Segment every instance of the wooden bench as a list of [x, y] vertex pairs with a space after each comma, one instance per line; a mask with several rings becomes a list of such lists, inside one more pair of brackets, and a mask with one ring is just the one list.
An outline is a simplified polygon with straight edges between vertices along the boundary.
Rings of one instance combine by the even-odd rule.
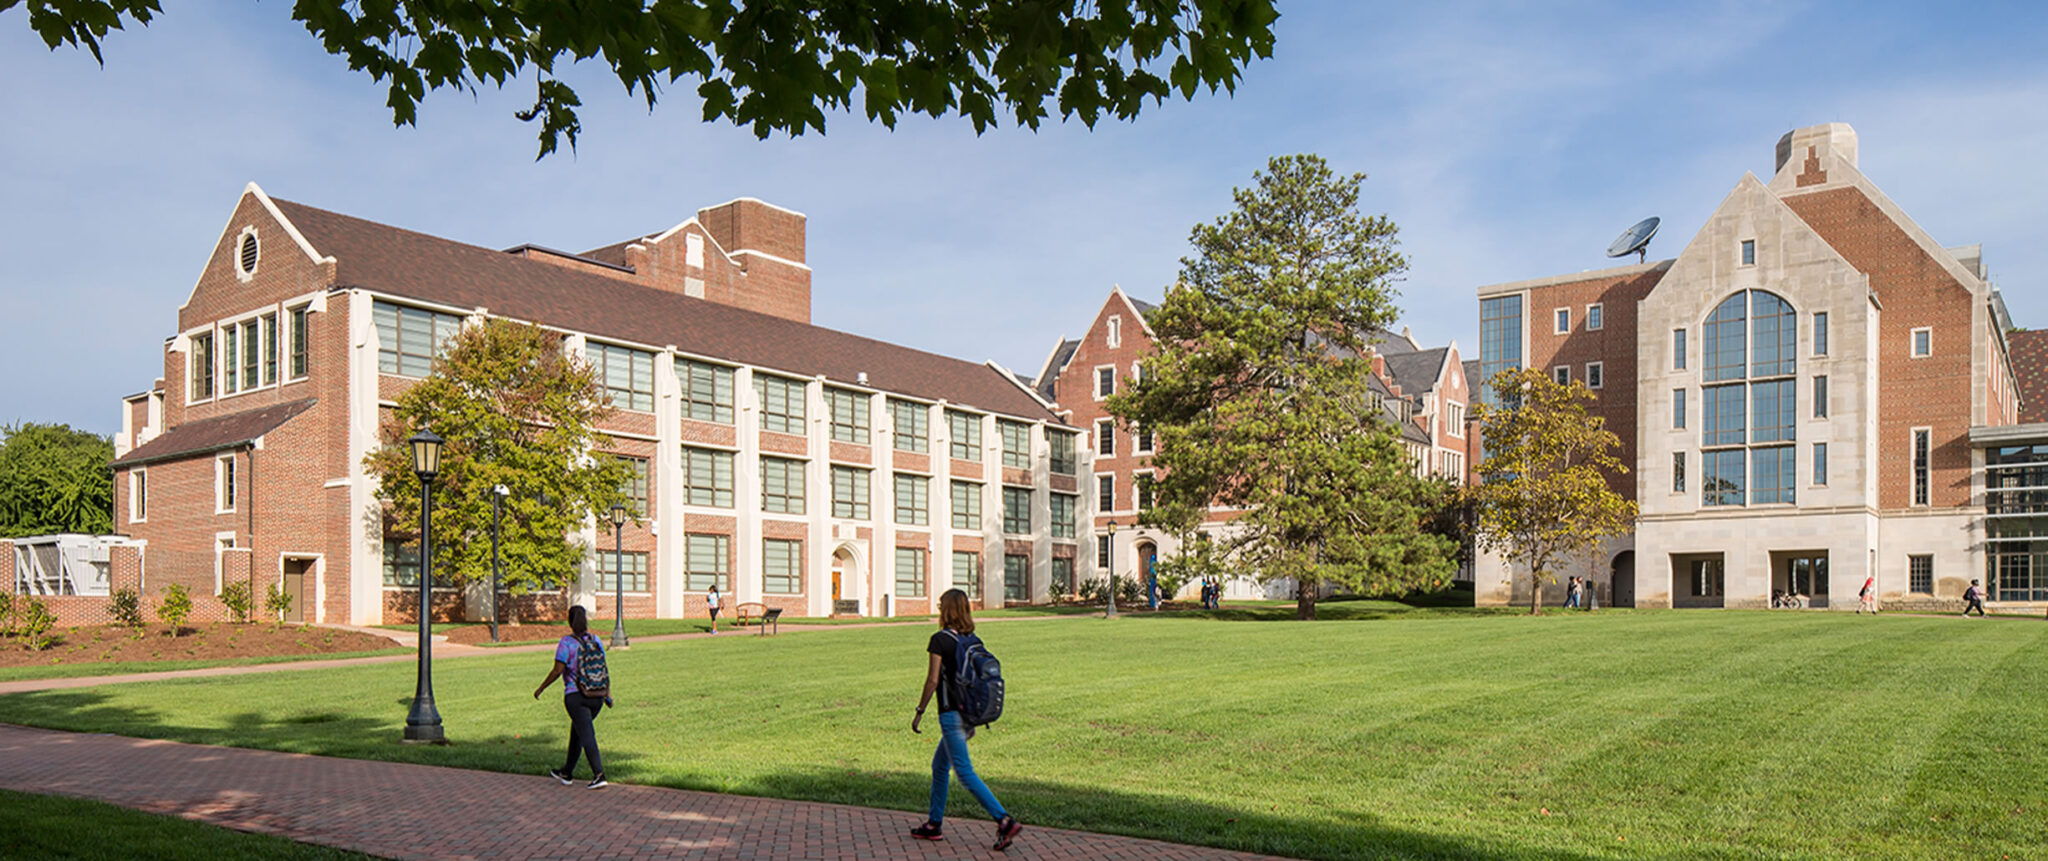
[[751, 621], [760, 627], [762, 635], [773, 631], [779, 633], [779, 617], [782, 613], [782, 608], [769, 608], [758, 602], [748, 602], [737, 605], [735, 609], [735, 625], [743, 628]]

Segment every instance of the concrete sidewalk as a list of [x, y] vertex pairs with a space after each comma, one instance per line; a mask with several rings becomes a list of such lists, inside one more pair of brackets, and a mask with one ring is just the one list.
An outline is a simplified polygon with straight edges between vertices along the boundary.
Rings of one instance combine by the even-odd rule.
[[[580, 783], [566, 787], [543, 775], [527, 776], [51, 731], [0, 724], [0, 788], [86, 798], [157, 813], [396, 859], [950, 859], [955, 858], [1100, 859], [1111, 861], [1257, 858], [1261, 856], [1129, 838], [1028, 826], [1007, 853], [992, 852], [993, 824], [985, 820], [950, 820], [944, 842], [917, 841], [906, 833], [923, 818], [906, 812], [619, 784], [592, 792]], [[88, 840], [92, 823], [81, 823], [80, 837]]]

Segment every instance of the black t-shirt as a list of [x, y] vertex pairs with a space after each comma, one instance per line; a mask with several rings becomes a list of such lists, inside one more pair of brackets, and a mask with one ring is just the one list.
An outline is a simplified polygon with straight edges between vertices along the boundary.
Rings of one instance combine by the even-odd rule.
[[940, 713], [958, 710], [958, 697], [953, 689], [958, 669], [957, 647], [959, 638], [948, 629], [942, 629], [933, 634], [928, 643], [927, 652], [941, 657], [941, 674], [937, 692]]

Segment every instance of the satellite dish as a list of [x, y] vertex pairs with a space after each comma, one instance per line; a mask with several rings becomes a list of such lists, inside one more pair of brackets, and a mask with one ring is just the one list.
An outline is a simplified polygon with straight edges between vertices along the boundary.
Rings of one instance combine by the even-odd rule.
[[1659, 227], [1660, 221], [1659, 217], [1649, 217], [1630, 227], [1609, 245], [1606, 253], [1609, 258], [1622, 257], [1629, 253], [1638, 253], [1640, 262], [1646, 261], [1647, 246]]

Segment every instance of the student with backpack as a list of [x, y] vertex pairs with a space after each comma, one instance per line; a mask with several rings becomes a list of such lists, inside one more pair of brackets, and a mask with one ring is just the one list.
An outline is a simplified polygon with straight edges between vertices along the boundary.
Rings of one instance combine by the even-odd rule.
[[973, 769], [966, 745], [976, 726], [989, 724], [1001, 715], [1004, 688], [999, 664], [975, 635], [968, 597], [960, 589], [950, 589], [940, 596], [940, 630], [927, 642], [928, 672], [911, 726], [913, 732], [921, 733], [920, 723], [935, 693], [938, 697], [941, 739], [933, 758], [928, 821], [910, 831], [913, 837], [934, 841], [943, 839], [942, 826], [951, 775], [957, 773], [959, 780], [996, 822], [997, 834], [994, 850], [1006, 850], [1022, 828], [1004, 809]]
[[533, 694], [536, 699], [560, 677], [564, 683], [564, 704], [571, 722], [566, 764], [559, 769], [550, 769], [549, 774], [565, 786], [571, 784], [579, 753], [586, 755], [593, 776], [588, 785], [588, 789], [599, 789], [608, 785], [603, 768], [601, 755], [594, 733], [594, 719], [604, 707], [611, 704], [605, 650], [600, 640], [588, 633], [586, 607], [574, 604], [568, 613], [572, 633], [561, 638], [556, 649], [553, 669]]

